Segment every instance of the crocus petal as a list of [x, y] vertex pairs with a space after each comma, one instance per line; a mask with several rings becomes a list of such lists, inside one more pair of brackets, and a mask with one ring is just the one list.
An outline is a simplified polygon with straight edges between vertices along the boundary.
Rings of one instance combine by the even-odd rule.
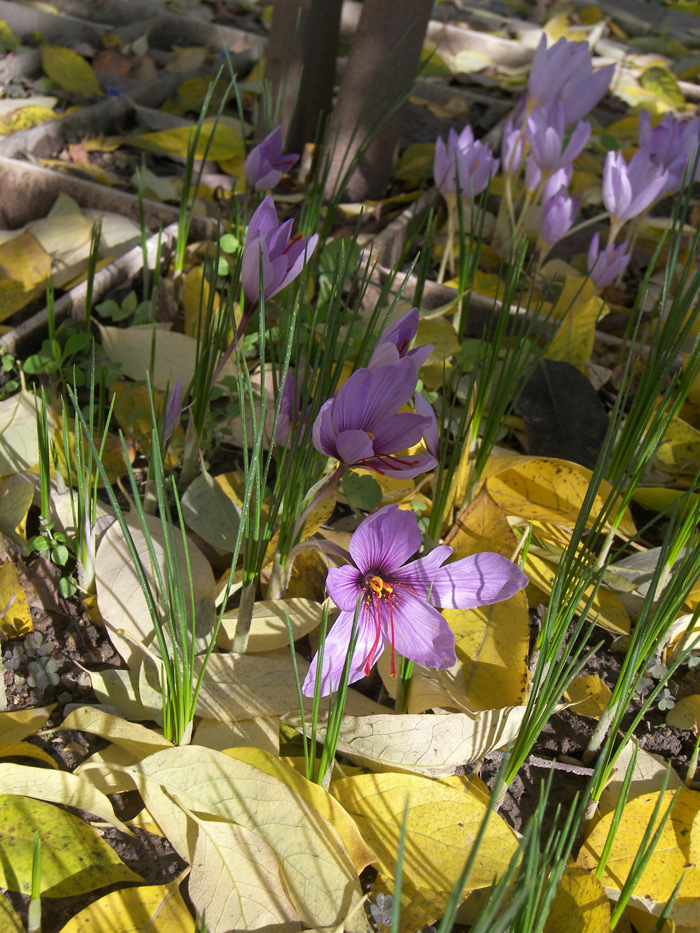
[[507, 599], [527, 585], [527, 577], [515, 564], [499, 554], [488, 552], [482, 552], [445, 565], [438, 569], [433, 576], [430, 600], [437, 605], [446, 608], [474, 608]]
[[326, 588], [329, 595], [338, 608], [344, 611], [354, 611], [358, 596], [363, 594], [363, 580], [364, 574], [356, 566], [350, 565], [329, 568], [326, 579]]
[[[338, 688], [348, 650], [354, 619], [354, 611], [341, 612], [326, 638], [324, 645], [321, 686], [321, 695], [325, 695]], [[358, 636], [355, 653], [352, 660], [348, 683], [352, 683], [365, 676], [364, 666], [376, 639], [376, 624], [372, 624], [371, 618], [360, 612], [358, 619]], [[317, 657], [315, 655], [301, 689], [304, 695], [313, 696], [316, 677]], [[372, 659], [374, 664], [382, 652], [384, 643], [381, 637]]]
[[348, 430], [339, 433], [335, 441], [335, 448], [338, 459], [347, 464], [354, 464], [372, 458], [375, 453], [373, 442], [365, 431], [357, 430]]
[[427, 360], [434, 348], [434, 345], [421, 345], [409, 351], [407, 355], [415, 364], [417, 369], [420, 369]]
[[351, 557], [358, 568], [364, 573], [371, 571], [389, 574], [403, 565], [420, 547], [421, 536], [416, 519], [412, 512], [400, 510], [398, 505], [390, 505], [373, 514], [362, 522], [352, 536], [349, 546]]
[[[449, 668], [456, 663], [455, 642], [454, 635], [444, 617], [434, 608], [408, 591], [402, 589], [393, 605], [393, 645], [397, 652], [407, 658], [426, 667], [441, 669]], [[382, 615], [382, 630], [386, 640], [392, 642], [389, 613], [385, 611]]]
[[423, 433], [423, 439], [426, 449], [430, 455], [438, 459], [439, 457], [439, 432], [437, 420], [433, 408], [424, 396], [420, 393], [416, 393], [414, 400], [416, 411], [420, 416], [427, 420], [428, 424]]
[[410, 358], [405, 358], [394, 365], [373, 370], [360, 369], [356, 371], [338, 391], [333, 409], [333, 423], [337, 431], [356, 429], [370, 431], [404, 405], [415, 391], [417, 376], [415, 364]]
[[373, 448], [378, 453], [394, 453], [419, 443], [423, 437], [424, 431], [430, 427], [420, 415], [411, 413], [399, 413], [389, 417], [376, 427], [373, 433]]
[[316, 418], [312, 427], [312, 438], [314, 446], [318, 451], [324, 453], [328, 456], [336, 456], [335, 440], [336, 436], [333, 426], [332, 412], [335, 399], [331, 398], [324, 402]]
[[447, 545], [439, 545], [426, 555], [400, 568], [392, 574], [392, 579], [405, 586], [410, 587], [422, 601], [428, 600], [435, 605], [440, 605], [432, 598], [432, 587], [436, 576], [442, 565], [450, 556], [453, 549]]
[[408, 479], [429, 471], [437, 467], [437, 462], [434, 457], [424, 454], [413, 454], [399, 457], [378, 455], [373, 458], [363, 461], [363, 466], [380, 474], [396, 478]]
[[278, 219], [273, 198], [269, 195], [265, 197], [251, 217], [246, 234], [246, 242], [269, 234], [278, 227]]

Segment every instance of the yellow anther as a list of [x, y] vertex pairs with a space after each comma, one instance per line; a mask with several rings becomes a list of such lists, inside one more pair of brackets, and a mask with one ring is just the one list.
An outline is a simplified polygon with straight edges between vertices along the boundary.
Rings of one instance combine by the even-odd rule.
[[377, 595], [381, 596], [384, 592], [389, 593], [393, 593], [393, 587], [384, 582], [379, 576], [372, 576], [369, 581], [369, 586]]

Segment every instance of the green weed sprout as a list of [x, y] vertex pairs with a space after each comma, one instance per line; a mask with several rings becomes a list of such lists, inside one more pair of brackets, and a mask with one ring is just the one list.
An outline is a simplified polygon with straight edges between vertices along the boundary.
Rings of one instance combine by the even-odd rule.
[[[153, 399], [149, 384], [149, 394], [152, 426], [151, 435], [151, 469], [160, 517], [164, 551], [165, 573], [161, 571], [123, 436], [121, 438], [134, 508], [146, 541], [154, 580], [152, 586], [121, 507], [107, 475], [74, 393], [69, 390], [72, 403], [120, 527], [153, 624], [160, 657], [164, 735], [176, 744], [189, 742], [198, 695], [208, 660], [213, 650], [224, 611], [222, 607], [201, 658], [197, 658], [197, 640], [193, 583], [185, 529], [178, 493], [174, 479], [168, 480], [164, 474], [162, 449]], [[232, 577], [241, 542], [242, 525], [238, 530], [229, 583]], [[184, 578], [178, 554], [179, 541], [184, 559]], [[250, 499], [250, 485], [247, 481], [244, 508]]]

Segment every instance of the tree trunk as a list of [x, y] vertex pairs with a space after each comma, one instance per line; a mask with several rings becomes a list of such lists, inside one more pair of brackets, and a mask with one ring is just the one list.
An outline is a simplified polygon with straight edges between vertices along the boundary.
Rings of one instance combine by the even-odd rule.
[[[271, 84], [273, 112], [278, 98], [282, 101], [280, 113], [288, 151], [301, 152], [305, 143], [314, 140], [320, 117], [328, 118], [331, 114], [339, 34], [342, 0], [278, 0], [273, 7], [273, 14], [266, 56], [265, 77]], [[263, 136], [262, 112], [258, 122], [258, 135]]]
[[327, 197], [342, 179], [360, 148], [370, 135], [374, 136], [346, 186], [347, 195], [353, 200], [381, 197], [390, 178], [393, 156], [401, 125], [400, 111], [387, 119], [386, 115], [407, 90], [418, 63], [433, 5], [431, 0], [364, 0], [361, 16], [341, 85], [330, 128], [329, 143], [334, 149], [326, 191]]

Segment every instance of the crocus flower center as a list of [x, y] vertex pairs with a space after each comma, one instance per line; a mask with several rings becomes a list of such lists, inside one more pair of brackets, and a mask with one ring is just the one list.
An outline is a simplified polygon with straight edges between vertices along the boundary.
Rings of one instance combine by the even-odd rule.
[[391, 667], [390, 672], [392, 677], [396, 677], [395, 656], [395, 641], [393, 607], [398, 595], [395, 590], [398, 586], [415, 593], [411, 587], [396, 582], [390, 583], [385, 580], [376, 572], [365, 576], [366, 595], [367, 603], [374, 607], [375, 622], [376, 626], [375, 638], [364, 667], [365, 674], [368, 675], [374, 662], [375, 653], [381, 640], [381, 612], [388, 607], [389, 621], [389, 638], [391, 649]]

